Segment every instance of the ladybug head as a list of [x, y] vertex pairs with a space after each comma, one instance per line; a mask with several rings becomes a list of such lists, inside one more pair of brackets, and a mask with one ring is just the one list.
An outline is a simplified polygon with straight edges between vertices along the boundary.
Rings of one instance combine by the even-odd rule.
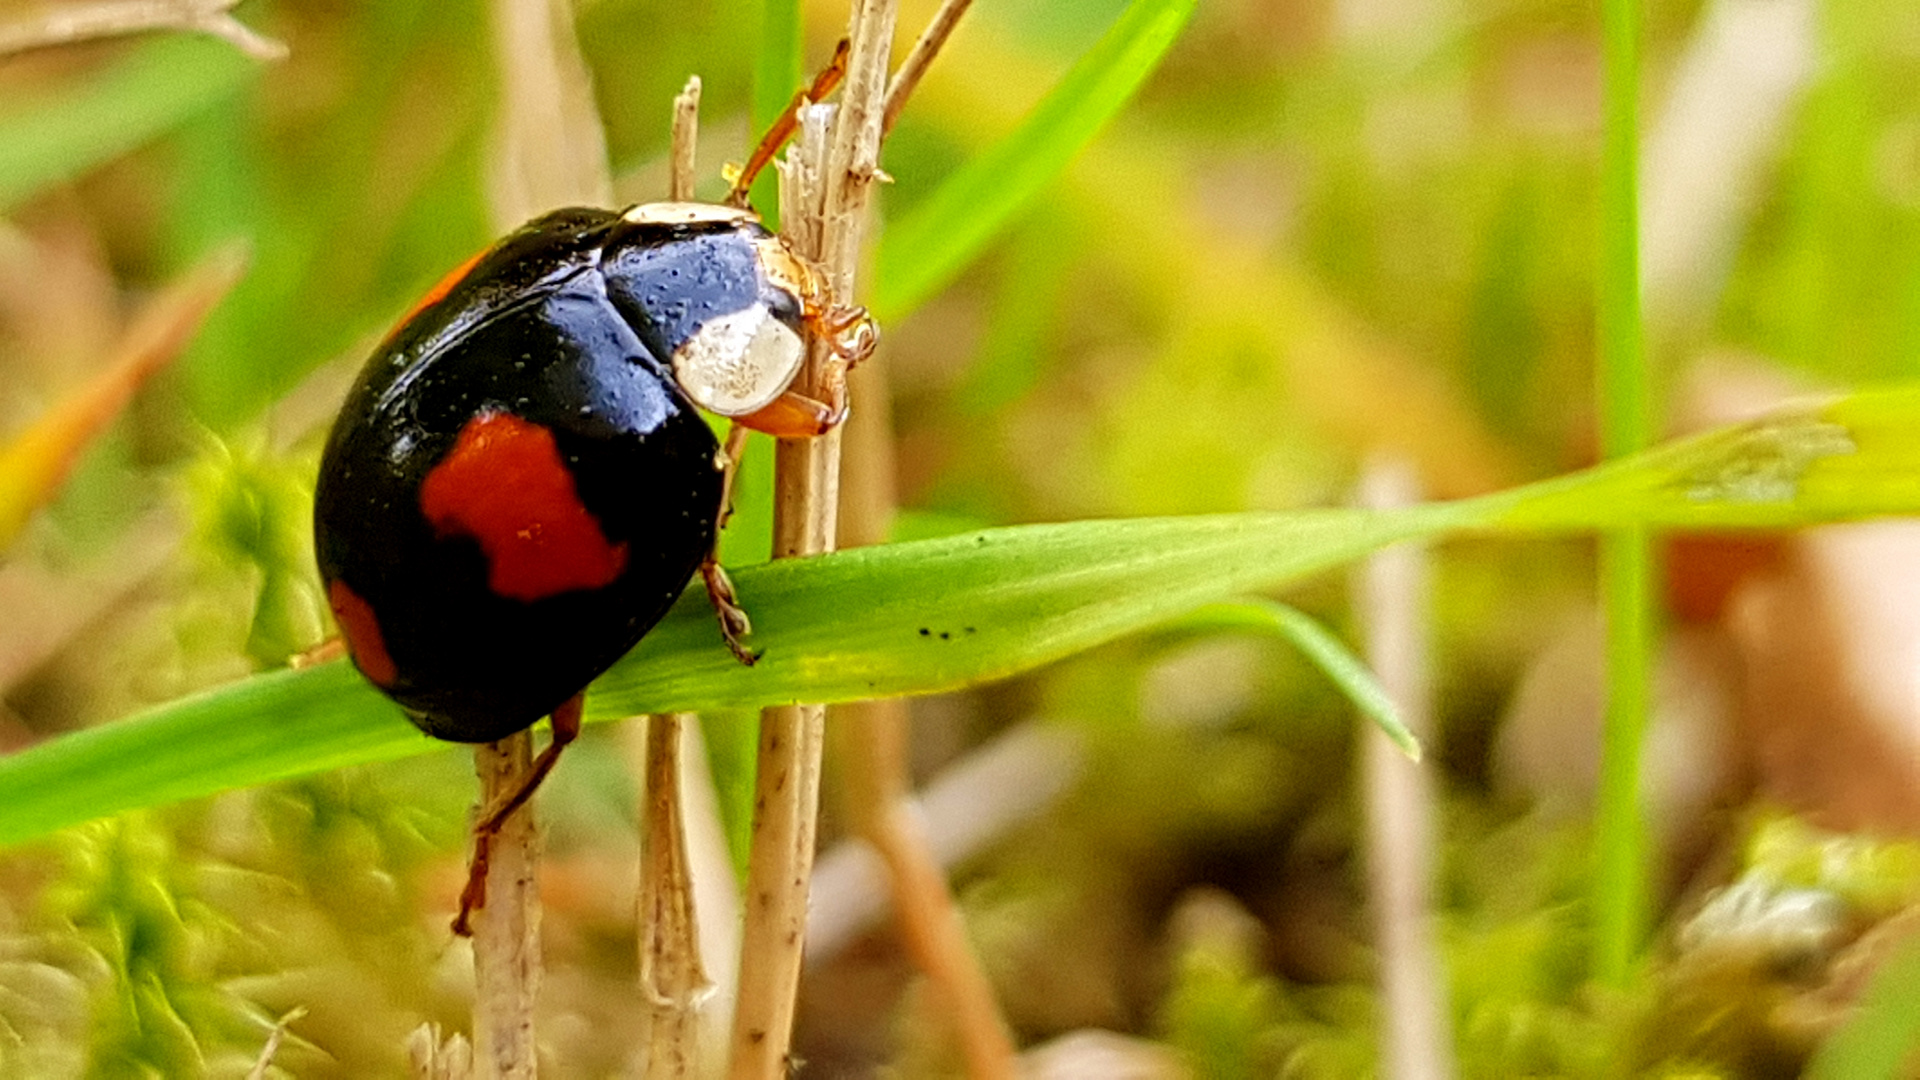
[[819, 310], [825, 291], [817, 271], [776, 236], [768, 232], [750, 210], [700, 203], [656, 203], [632, 207], [621, 216], [645, 238], [635, 247], [647, 255], [643, 272], [637, 262], [626, 262], [636, 286], [643, 277], [646, 314], [663, 341], [675, 381], [696, 405], [719, 416], [740, 417], [759, 411], [786, 393], [807, 358], [802, 328], [808, 313]]

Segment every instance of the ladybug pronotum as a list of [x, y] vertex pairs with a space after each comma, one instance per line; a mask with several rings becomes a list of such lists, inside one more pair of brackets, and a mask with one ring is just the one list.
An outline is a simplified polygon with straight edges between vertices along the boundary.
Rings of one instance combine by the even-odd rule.
[[324, 450], [315, 495], [315, 548], [327, 596], [355, 665], [430, 736], [461, 742], [495, 741], [555, 714], [555, 742], [533, 783], [578, 722], [579, 694], [661, 619], [697, 571], [707, 579], [728, 645], [750, 663], [737, 638], [747, 628], [712, 557], [731, 465], [699, 408], [784, 438], [819, 434], [844, 418], [844, 381], [831, 377], [825, 401], [803, 397], [790, 388], [804, 363], [809, 329], [832, 342], [837, 374], [871, 347], [874, 330], [861, 309], [830, 307], [817, 272], [743, 209], [697, 203], [657, 203], [619, 212], [567, 208], [535, 219], [458, 269], [429, 293], [375, 351], [348, 395]]

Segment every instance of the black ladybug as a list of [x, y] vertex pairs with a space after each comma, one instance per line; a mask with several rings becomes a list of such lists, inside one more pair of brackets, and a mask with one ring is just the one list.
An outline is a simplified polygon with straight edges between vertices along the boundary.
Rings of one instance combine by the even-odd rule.
[[820, 324], [855, 353], [869, 340], [863, 312], [825, 310], [816, 274], [743, 209], [669, 202], [614, 212], [569, 208], [538, 218], [489, 249], [437, 285], [374, 353], [347, 398], [323, 455], [316, 491], [315, 546], [328, 598], [356, 665], [430, 735], [459, 742], [491, 741], [527, 727], [571, 699], [653, 627], [704, 563], [725, 613], [724, 581], [710, 561], [725, 488], [719, 444], [695, 405], [781, 435], [814, 434], [838, 421], [845, 405], [802, 400], [787, 389], [803, 363], [806, 323]]
[[[817, 273], [743, 208], [659, 202], [625, 210], [562, 209], [531, 222], [448, 275], [402, 321], [371, 357], [343, 405], [322, 457], [315, 495], [315, 547], [327, 596], [355, 665], [430, 736], [461, 742], [495, 741], [553, 715], [553, 739], [518, 789], [477, 824], [474, 863], [454, 930], [466, 934], [468, 911], [482, 905], [490, 838], [510, 812], [526, 801], [577, 731], [584, 688], [656, 624], [699, 571], [721, 616], [722, 636], [744, 663], [753, 659], [738, 640], [749, 628], [712, 553], [738, 442], [725, 454], [695, 406], [784, 438], [821, 434], [845, 418], [844, 369], [871, 349], [875, 332], [862, 309], [830, 307]], [[824, 402], [789, 389], [804, 363], [808, 330], [827, 338], [833, 355]]]

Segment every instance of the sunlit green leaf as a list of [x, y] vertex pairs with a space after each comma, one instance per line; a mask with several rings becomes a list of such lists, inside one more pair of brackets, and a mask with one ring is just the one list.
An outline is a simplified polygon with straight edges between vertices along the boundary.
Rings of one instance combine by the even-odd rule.
[[[1778, 527], [1920, 511], [1920, 388], [1905, 388], [1787, 413], [1670, 445], [1593, 470], [1473, 500], [1382, 511], [1351, 509], [1082, 522], [997, 529], [742, 568], [734, 579], [755, 620], [754, 645], [765, 653], [754, 668], [741, 667], [721, 646], [704, 598], [695, 591], [589, 694], [588, 718], [929, 693], [1009, 676], [1225, 600], [1288, 584], [1396, 541], [1464, 533], [1581, 531], [1629, 524], [1725, 528]], [[0, 761], [0, 842], [12, 842], [104, 814], [352, 764], [403, 757], [436, 747], [344, 664], [269, 674], [150, 710], [128, 720], [60, 738]]]

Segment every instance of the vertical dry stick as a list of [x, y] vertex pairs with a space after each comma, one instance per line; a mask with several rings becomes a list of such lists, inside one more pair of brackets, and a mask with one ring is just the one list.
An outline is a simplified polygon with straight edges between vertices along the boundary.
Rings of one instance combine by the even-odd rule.
[[895, 73], [884, 103], [882, 130], [883, 137], [889, 132], [935, 57], [939, 54], [961, 19], [971, 5], [972, 0], [944, 0], [942, 6], [924, 29]]
[[[647, 1000], [648, 1018], [645, 1077], [684, 1080], [701, 1075], [697, 1010], [710, 985], [701, 957], [696, 910], [682, 814], [680, 749], [683, 720], [679, 714], [660, 714], [646, 718], [645, 765], [642, 817], [642, 857], [638, 901], [640, 983]], [[693, 197], [700, 80], [694, 76], [674, 102], [669, 198], [679, 202]]]
[[[1427, 775], [1374, 727], [1364, 735], [1364, 787], [1368, 816], [1367, 867], [1381, 971], [1384, 1025], [1380, 1073], [1403, 1080], [1449, 1080], [1452, 1074], [1444, 979], [1432, 930], [1431, 889], [1433, 838], [1433, 798]], [[1404, 545], [1374, 555], [1362, 568], [1360, 607], [1366, 630], [1368, 660], [1414, 735], [1425, 740], [1430, 734], [1426, 622], [1428, 593], [1426, 555], [1420, 547]], [[1418, 484], [1407, 464], [1398, 461], [1371, 464], [1362, 478], [1361, 502], [1372, 508], [1410, 505], [1419, 498]]]
[[[904, 700], [892, 699], [837, 706], [831, 728], [843, 785], [842, 800], [852, 829], [880, 855], [894, 902], [895, 919], [908, 952], [931, 985], [936, 1006], [950, 1020], [971, 1080], [1010, 1080], [1015, 1074], [1015, 1049], [997, 1005], [991, 985], [972, 950], [921, 813], [911, 795], [908, 715]], [[845, 426], [841, 542], [848, 547], [885, 542], [895, 510], [894, 465], [887, 366], [883, 350], [852, 374], [851, 396], [861, 404]], [[903, 76], [897, 76], [887, 106], [891, 116]]]
[[652, 1080], [686, 1080], [702, 1075], [699, 1051], [698, 1008], [710, 987], [700, 953], [692, 880], [682, 819], [679, 756], [683, 718], [677, 713], [647, 717], [643, 853], [639, 916], [641, 927], [640, 982], [647, 999], [649, 1027], [645, 1076]]
[[[606, 205], [612, 195], [600, 126], [565, 0], [494, 0], [492, 17], [503, 98], [490, 199], [495, 223], [505, 230], [546, 209], [571, 204]], [[539, 846], [530, 804], [507, 818], [494, 841], [487, 880], [487, 902], [473, 917], [476, 990], [474, 1040], [478, 1076], [517, 1080], [536, 1076], [533, 1007], [540, 979], [539, 902], [535, 871]], [[482, 809], [518, 790], [531, 762], [531, 732], [523, 732], [475, 750]]]
[[909, 954], [931, 985], [938, 1008], [951, 1022], [971, 1080], [1011, 1080], [1016, 1074], [1015, 1051], [989, 982], [970, 946], [961, 919], [907, 783], [907, 716], [902, 699], [854, 703], [836, 710], [836, 741], [844, 769], [845, 801], [853, 828], [872, 845], [882, 859], [894, 901], [894, 915]]
[[[473, 1022], [479, 1076], [501, 1080], [531, 1080], [536, 1074], [533, 1010], [541, 976], [539, 941], [541, 911], [536, 876], [538, 842], [530, 805], [507, 817], [493, 839], [487, 878], [487, 902], [472, 915], [476, 992]], [[519, 790], [532, 758], [530, 732], [523, 732], [475, 749], [475, 759], [481, 787], [480, 814]]]
[[[807, 886], [813, 853], [824, 710], [816, 705], [770, 709], [763, 713], [738, 1006], [730, 1040], [730, 1076], [735, 1080], [781, 1080], [787, 1075], [791, 1030], [803, 950]], [[810, 108], [783, 179], [783, 218], [795, 247], [821, 265], [835, 301], [850, 299], [868, 194], [877, 171], [886, 78], [896, 10], [895, 0], [855, 0], [850, 26], [851, 53], [843, 99], [823, 156], [824, 122], [820, 110]], [[813, 440], [778, 444], [774, 556], [788, 557], [832, 550], [835, 536], [839, 439], [837, 432]], [[799, 389], [816, 392], [830, 359], [826, 342], [816, 341]]]
[[696, 184], [697, 168], [698, 114], [702, 88], [702, 83], [698, 76], [691, 76], [682, 91], [674, 100], [670, 148], [669, 198], [674, 201], [687, 201], [693, 198]]

